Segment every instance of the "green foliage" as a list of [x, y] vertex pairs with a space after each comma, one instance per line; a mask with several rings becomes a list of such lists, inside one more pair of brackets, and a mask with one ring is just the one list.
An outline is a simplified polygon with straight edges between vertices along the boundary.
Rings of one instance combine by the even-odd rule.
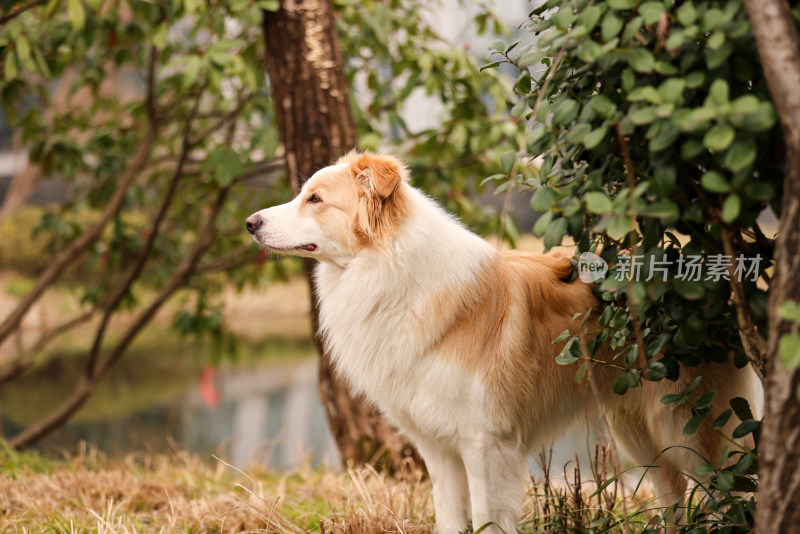
[[[535, 190], [531, 206], [543, 214], [532, 232], [544, 236], [547, 249], [570, 237], [578, 244], [578, 253], [594, 249], [609, 265], [608, 277], [594, 288], [606, 306], [599, 319], [602, 328], [588, 354], [571, 355], [568, 341], [558, 363], [578, 362], [584, 356], [591, 358], [603, 342], [612, 350], [620, 373], [612, 388], [621, 394], [645, 380], [676, 379], [683, 365], [731, 361], [742, 367], [747, 363], [727, 276], [708, 276], [715, 259], [733, 252], [732, 268], [760, 258], [760, 283], [752, 276], [742, 276], [741, 285], [750, 319], [760, 332], [766, 331], [766, 290], [774, 246], [769, 229], [761, 229], [756, 219], [768, 207], [779, 215], [782, 180], [781, 132], [760, 66], [746, 15], [741, 0], [631, 1], [550, 0], [531, 12], [528, 27], [537, 40], [522, 49], [498, 44], [487, 68], [507, 62], [517, 67], [520, 78], [530, 78], [530, 84], [516, 85], [509, 114], [527, 120], [527, 136], [518, 157], [538, 160], [538, 179], [522, 185]], [[714, 513], [731, 514], [730, 524], [745, 525], [752, 523], [752, 502], [729, 496], [737, 476], [749, 475], [754, 453], [747, 451], [732, 467], [721, 470], [712, 478]], [[692, 405], [692, 417], [683, 432], [692, 435], [705, 422], [720, 428], [730, 411], [709, 422], [714, 392], [690, 402], [690, 391], [665, 401]], [[797, 365], [797, 339], [788, 336], [781, 345], [786, 365]], [[687, 258], [697, 256], [703, 269], [698, 281], [681, 275]], [[735, 438], [758, 429], [751, 415], [736, 428]], [[631, 266], [619, 259], [622, 255], [640, 258], [640, 276], [629, 276]], [[646, 361], [637, 358], [642, 342]]]
[[[520, 131], [519, 118], [505, 114], [506, 99], [514, 81], [495, 71], [480, 72], [480, 61], [484, 50], [473, 51], [469, 43], [462, 47], [454, 46], [439, 35], [426, 13], [427, 4], [408, 0], [372, 1], [335, 0], [334, 4], [339, 15], [340, 42], [348, 68], [348, 77], [359, 96], [359, 105], [354, 107], [360, 143], [365, 148], [386, 147], [386, 140], [410, 165], [415, 185], [436, 197], [449, 209], [474, 224], [483, 232], [498, 232], [497, 219], [486, 217], [473, 197], [475, 178], [487, 175], [500, 164], [505, 170], [508, 166], [508, 151], [516, 145], [507, 139]], [[416, 130], [407, 125], [402, 114], [411, 98], [423, 96], [434, 101], [439, 109], [434, 126]], [[508, 34], [505, 27], [489, 10], [479, 9], [474, 20], [478, 35]], [[493, 180], [507, 176], [509, 169]], [[367, 90], [366, 95], [360, 89], [364, 84]]]
[[[774, 246], [758, 226], [756, 218], [767, 206], [780, 213], [780, 134], [741, 2], [633, 2], [549, 1], [532, 13], [529, 28], [537, 37], [536, 44], [503, 55], [502, 61], [517, 65], [521, 76], [532, 78], [528, 92], [515, 85], [515, 97], [526, 104], [522, 115], [529, 123], [523, 156], [539, 158], [539, 179], [530, 181], [535, 192], [531, 206], [544, 214], [534, 229], [550, 248], [571, 236], [581, 253], [602, 244], [600, 255], [611, 265], [607, 279], [595, 288], [608, 307], [603, 314], [604, 336], [624, 367], [632, 365], [624, 359], [633, 341], [633, 309], [638, 315], [648, 360], [658, 359], [665, 366], [667, 379], [676, 377], [680, 364], [692, 365], [702, 361], [744, 360], [728, 281], [723, 277], [681, 281], [677, 271], [679, 256], [699, 255], [707, 265], [709, 256], [725, 254], [725, 234], [729, 232], [732, 250], [748, 259], [761, 256], [760, 273], [769, 266]], [[760, 329], [766, 325], [765, 292], [749, 277], [742, 281], [752, 320]], [[617, 257], [623, 254], [641, 256], [639, 280], [627, 280]], [[650, 266], [664, 260], [671, 266], [665, 278]], [[627, 175], [624, 151], [630, 152], [633, 176]], [[538, 67], [530, 58], [541, 58]]]
[[[261, 23], [262, 9], [275, 10], [280, 5], [273, 0], [250, 2], [239, 0], [99, 1], [49, 0], [0, 26], [0, 63], [4, 82], [0, 94], [13, 128], [21, 132], [32, 162], [40, 166], [45, 177], [57, 176], [69, 182], [73, 193], [67, 205], [51, 208], [21, 229], [12, 228], [14, 251], [0, 243], [0, 260], [30, 274], [45, 268], [52, 256], [86, 232], [113, 197], [154, 123], [157, 136], [119, 211], [88, 250], [76, 277], [78, 297], [85, 307], [103, 309], [143, 255], [146, 262], [116, 307], [139, 309], [151, 295], [167, 287], [198, 244], [210, 243], [185, 280], [194, 297], [185, 299], [185, 310], [175, 315], [175, 329], [182, 335], [205, 338], [226, 353], [233, 349], [222, 313], [220, 290], [232, 282], [237, 288], [299, 270], [292, 260], [269, 261], [243, 230], [243, 218], [257, 209], [285, 201], [292, 193], [270, 165], [281, 153], [264, 65], [266, 61]], [[505, 115], [505, 101], [512, 83], [505, 75], [479, 73], [479, 54], [451, 46], [435, 33], [417, 2], [396, 0], [387, 3], [337, 0], [335, 9], [347, 74], [365, 106], [354, 106], [361, 147], [393, 149], [410, 161], [417, 183], [487, 231], [497, 231], [498, 225], [485, 217], [472, 198], [474, 178], [485, 174], [509, 147], [504, 138], [519, 129], [519, 120]], [[421, 92], [441, 104], [442, 127], [411, 132], [400, 114], [410, 97]], [[476, 18], [482, 34], [507, 31], [490, 12], [481, 11]], [[269, 174], [269, 187], [256, 192], [244, 182], [250, 175]], [[152, 102], [148, 100], [150, 64], [153, 70]]]

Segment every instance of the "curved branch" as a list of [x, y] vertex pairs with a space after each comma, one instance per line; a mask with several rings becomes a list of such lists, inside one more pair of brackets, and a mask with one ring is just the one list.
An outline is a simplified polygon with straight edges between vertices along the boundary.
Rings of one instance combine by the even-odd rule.
[[7, 13], [0, 15], [0, 26], [1, 26], [12, 20], [27, 11], [45, 2], [45, 0], [33, 0], [26, 4], [19, 6], [12, 10]]
[[41, 335], [35, 344], [30, 348], [14, 363], [4, 369], [0, 370], [0, 385], [24, 373], [32, 367], [36, 354], [40, 353], [50, 342], [62, 334], [89, 320], [95, 314], [95, 310], [93, 309], [83, 314], [75, 317], [55, 327]]
[[[99, 238], [107, 225], [117, 213], [121, 207], [128, 190], [147, 163], [150, 151], [157, 137], [158, 123], [155, 115], [148, 114], [149, 121], [146, 134], [114, 193], [100, 217], [88, 230], [70, 244], [53, 260], [39, 277], [33, 288], [22, 300], [13, 311], [0, 325], [0, 344], [2, 344], [19, 325], [31, 307], [52, 283], [56, 281], [67, 268], [80, 258], [87, 248]], [[148, 78], [148, 110], [154, 110], [155, 92], [154, 86], [156, 51], [152, 48]]]
[[25, 448], [35, 443], [60, 427], [87, 401], [97, 384], [120, 358], [143, 328], [147, 325], [164, 303], [180, 288], [188, 283], [199, 261], [215, 238], [213, 227], [227, 196], [229, 189], [224, 187], [219, 193], [207, 223], [201, 232], [198, 240], [183, 262], [176, 270], [169, 282], [143, 312], [139, 314], [133, 323], [103, 361], [99, 363], [91, 376], [85, 376], [73, 392], [60, 406], [39, 422], [28, 427], [10, 440], [9, 445], [16, 449]]
[[174, 197], [179, 182], [183, 175], [183, 170], [191, 150], [189, 135], [194, 118], [198, 110], [203, 90], [200, 90], [197, 95], [195, 102], [187, 118], [183, 128], [183, 137], [181, 153], [178, 163], [165, 193], [149, 232], [149, 236], [139, 253], [137, 260], [133, 268], [109, 296], [104, 306], [105, 309], [101, 323], [96, 332], [95, 339], [88, 358], [85, 372], [87, 377], [92, 376], [109, 321], [122, 299], [139, 276], [148, 260], [163, 221]]
[[[732, 264], [728, 266], [729, 278], [739, 330], [743, 348], [754, 370], [763, 383], [765, 376], [765, 363], [766, 343], [763, 337], [759, 334], [751, 320], [743, 287], [736, 275]], [[736, 258], [736, 252], [733, 245], [731, 230], [723, 224], [722, 229], [722, 239], [725, 254], [731, 258]]]

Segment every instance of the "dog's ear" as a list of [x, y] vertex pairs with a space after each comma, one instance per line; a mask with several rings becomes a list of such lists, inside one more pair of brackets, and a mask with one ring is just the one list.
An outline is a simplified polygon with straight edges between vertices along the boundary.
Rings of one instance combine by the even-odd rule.
[[368, 191], [373, 192], [382, 200], [388, 198], [402, 182], [408, 180], [408, 171], [404, 164], [396, 158], [386, 155], [375, 155], [367, 152], [359, 156], [351, 162], [351, 169], [356, 177]]

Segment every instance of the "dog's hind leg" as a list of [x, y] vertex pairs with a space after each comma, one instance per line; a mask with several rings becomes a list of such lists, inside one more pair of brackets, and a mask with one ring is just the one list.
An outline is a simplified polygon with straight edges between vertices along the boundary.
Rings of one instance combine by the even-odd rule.
[[424, 460], [433, 484], [433, 494], [436, 519], [437, 534], [456, 534], [464, 530], [470, 517], [470, 507], [468, 483], [465, 468], [460, 456], [456, 452], [441, 447], [429, 441], [416, 439], [415, 443], [419, 452]]
[[[669, 444], [662, 443], [653, 429], [644, 410], [647, 406], [633, 400], [629, 403], [617, 403], [607, 414], [607, 419], [611, 428], [609, 429], [615, 440], [631, 458], [636, 466], [648, 466], [647, 475], [652, 483], [658, 507], [666, 509], [678, 503], [678, 510], [667, 519], [671, 524], [676, 519], [685, 500], [688, 479], [676, 468], [674, 451], [668, 450]], [[668, 408], [661, 406], [650, 406], [655, 410], [668, 410]], [[642, 393], [633, 391], [630, 396]]]
[[476, 531], [484, 525], [489, 524], [482, 532], [494, 534], [513, 534], [517, 533], [518, 516], [525, 490], [527, 475], [526, 460], [527, 456], [518, 443], [511, 440], [491, 435], [476, 436], [463, 450], [463, 458], [469, 482], [473, 526]]

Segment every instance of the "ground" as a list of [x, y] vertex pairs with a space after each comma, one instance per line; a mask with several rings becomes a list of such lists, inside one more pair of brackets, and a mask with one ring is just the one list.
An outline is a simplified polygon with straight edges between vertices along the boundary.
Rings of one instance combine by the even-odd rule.
[[[185, 453], [158, 456], [134, 455], [113, 462], [92, 449], [82, 449], [75, 455], [58, 460], [48, 459], [36, 453], [0, 452], [0, 531], [6, 533], [50, 532], [59, 533], [231, 533], [235, 532], [284, 533], [319, 532], [365, 534], [394, 532], [412, 534], [433, 532], [434, 520], [430, 481], [420, 472], [391, 477], [364, 466], [343, 471], [305, 467], [284, 473], [268, 473], [255, 469], [241, 471], [214, 457], [203, 458]], [[522, 532], [596, 532], [621, 530], [619, 522], [627, 518], [626, 530], [640, 532], [655, 520], [650, 492], [640, 489], [635, 497], [615, 481], [598, 493], [596, 481], [581, 481], [573, 470], [568, 481], [531, 480], [520, 526]], [[608, 480], [596, 461], [597, 480]]]

